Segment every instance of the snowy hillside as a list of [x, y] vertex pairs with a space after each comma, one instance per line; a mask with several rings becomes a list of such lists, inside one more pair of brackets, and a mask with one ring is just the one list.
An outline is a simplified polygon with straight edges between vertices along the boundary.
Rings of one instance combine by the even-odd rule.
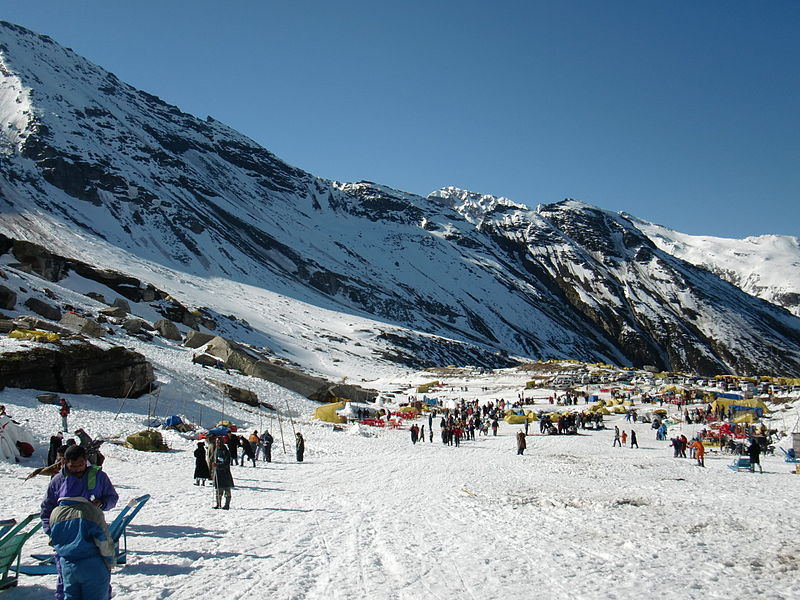
[[800, 240], [796, 237], [770, 235], [750, 237], [741, 240], [706, 236], [693, 236], [680, 233], [665, 227], [636, 219], [636, 226], [649, 236], [658, 247], [678, 258], [707, 269], [752, 295], [759, 297], [785, 308], [794, 314], [800, 316]]
[[[7, 123], [0, 133], [0, 235], [41, 245], [51, 253], [130, 275], [205, 313], [233, 317], [217, 321], [254, 343], [269, 347], [279, 357], [334, 378], [345, 376], [348, 359], [368, 361], [376, 369], [454, 364], [496, 367], [514, 365], [515, 357], [570, 358], [688, 371], [800, 374], [800, 320], [659, 249], [629, 220], [574, 201], [543, 206], [536, 213], [509, 200], [448, 188], [424, 198], [369, 182], [343, 183], [321, 179], [290, 166], [250, 140], [213, 119], [200, 120], [126, 84], [49, 39], [8, 23], [0, 23], [0, 112]], [[24, 259], [7, 255], [9, 265]], [[233, 324], [244, 318], [249, 328]], [[326, 315], [315, 322], [308, 315]], [[343, 354], [331, 360], [330, 350]]]

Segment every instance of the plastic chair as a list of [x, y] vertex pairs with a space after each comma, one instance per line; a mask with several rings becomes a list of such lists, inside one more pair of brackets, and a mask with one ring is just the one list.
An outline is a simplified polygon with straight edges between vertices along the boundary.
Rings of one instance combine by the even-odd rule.
[[0, 590], [18, 586], [20, 556], [24, 543], [42, 526], [38, 513], [32, 513], [15, 526], [7, 525], [8, 521], [4, 521], [5, 533], [0, 540]]

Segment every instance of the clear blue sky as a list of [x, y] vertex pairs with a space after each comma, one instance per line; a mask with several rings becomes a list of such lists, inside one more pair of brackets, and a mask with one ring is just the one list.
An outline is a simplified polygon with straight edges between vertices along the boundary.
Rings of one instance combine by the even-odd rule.
[[508, 197], [531, 207], [571, 197], [610, 210], [621, 210], [687, 233], [739, 237], [765, 233], [800, 234], [800, 0], [575, 0], [382, 2], [374, 0], [298, 0], [178, 1], [36, 0], [3, 3], [0, 17], [48, 35], [134, 85], [204, 119], [208, 114], [247, 135], [288, 162], [320, 176], [344, 181], [369, 180], [423, 195], [447, 185]]

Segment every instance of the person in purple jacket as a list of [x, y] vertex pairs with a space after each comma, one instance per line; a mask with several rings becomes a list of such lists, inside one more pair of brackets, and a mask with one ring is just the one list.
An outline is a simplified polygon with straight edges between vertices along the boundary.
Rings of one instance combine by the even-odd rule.
[[[102, 510], [106, 511], [115, 507], [118, 500], [118, 495], [108, 476], [97, 466], [92, 466], [88, 463], [86, 449], [77, 445], [72, 445], [66, 450], [64, 458], [64, 466], [60, 472], [54, 476], [49, 485], [41, 505], [41, 512], [42, 528], [47, 535], [51, 537], [50, 518], [51, 514], [58, 504], [60, 498], [73, 498], [80, 497], [84, 498]], [[60, 560], [57, 555], [56, 562], [58, 577], [55, 596], [56, 600], [65, 600], [63, 581]]]

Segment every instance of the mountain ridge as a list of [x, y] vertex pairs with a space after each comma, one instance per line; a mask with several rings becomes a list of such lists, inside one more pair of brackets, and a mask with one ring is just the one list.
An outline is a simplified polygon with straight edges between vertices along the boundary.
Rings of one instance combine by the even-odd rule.
[[[440, 350], [454, 341], [475, 348], [477, 356], [563, 357], [707, 372], [800, 372], [800, 319], [731, 285], [658, 247], [631, 219], [575, 201], [540, 205], [536, 211], [507, 199], [446, 187], [425, 198], [370, 182], [342, 183], [319, 178], [285, 163], [247, 137], [210, 118], [203, 121], [134, 88], [45, 37], [6, 23], [0, 23], [3, 82], [0, 86], [0, 112], [12, 127], [3, 127], [0, 163], [0, 234], [37, 243], [75, 259], [87, 254], [120, 266], [143, 281], [157, 273], [231, 281], [231, 289], [266, 289], [295, 303], [307, 303], [340, 313], [342, 321], [355, 315], [375, 322], [376, 339], [407, 340], [406, 356], [422, 360], [460, 357]], [[375, 358], [383, 360], [393, 348], [375, 344]], [[267, 317], [256, 315], [268, 329], [277, 326]]]

